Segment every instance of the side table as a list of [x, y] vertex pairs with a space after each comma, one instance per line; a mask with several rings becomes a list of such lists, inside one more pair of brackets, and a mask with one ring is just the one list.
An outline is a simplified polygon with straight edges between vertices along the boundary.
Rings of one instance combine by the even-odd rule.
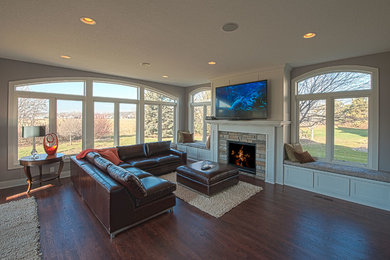
[[[19, 161], [20, 165], [24, 166], [24, 172], [27, 178], [28, 187], [27, 189], [27, 193], [29, 193], [31, 189], [32, 184], [35, 180], [35, 178], [32, 178], [30, 168], [33, 166], [38, 166], [39, 168], [40, 173], [39, 178], [40, 186], [43, 182], [48, 181], [59, 178], [64, 164], [63, 157], [64, 159], [64, 154], [62, 153], [57, 153], [53, 155], [41, 154], [38, 155], [38, 158], [33, 159], [31, 156], [22, 157]], [[56, 176], [52, 176], [43, 180], [42, 177], [42, 166], [45, 165], [55, 163], [57, 162], [58, 162], [60, 163], [57, 174]]]

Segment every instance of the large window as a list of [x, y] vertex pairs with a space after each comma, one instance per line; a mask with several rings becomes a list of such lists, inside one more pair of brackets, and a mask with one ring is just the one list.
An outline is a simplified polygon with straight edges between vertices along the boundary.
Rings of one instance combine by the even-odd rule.
[[145, 89], [144, 96], [145, 101], [144, 112], [145, 115], [144, 120], [145, 142], [160, 141], [170, 141], [174, 142], [175, 138], [176, 126], [176, 100], [172, 97], [160, 93]]
[[376, 71], [371, 69], [353, 69], [337, 68], [331, 70], [317, 71], [294, 80], [296, 86], [295, 103], [296, 115], [295, 139], [301, 143], [304, 149], [308, 151], [319, 160], [367, 167], [377, 169], [377, 134]]
[[205, 122], [206, 117], [211, 115], [211, 90], [198, 90], [190, 95], [190, 129], [194, 134], [194, 139], [197, 141], [206, 142], [208, 134], [210, 136], [210, 125]]
[[[47, 133], [56, 132], [60, 140], [58, 151], [67, 155], [77, 154], [83, 149], [92, 148], [112, 147], [118, 145], [129, 145], [144, 142], [167, 140], [175, 141], [176, 124], [177, 98], [168, 94], [150, 89], [142, 85], [131, 85], [121, 82], [103, 80], [83, 79], [51, 79], [47, 80], [11, 82], [9, 90], [9, 126], [8, 165], [10, 169], [18, 166], [18, 158], [29, 155], [32, 149], [32, 138], [22, 138], [22, 126], [45, 125]], [[36, 148], [39, 153], [44, 153], [42, 142], [43, 138], [36, 138]]]

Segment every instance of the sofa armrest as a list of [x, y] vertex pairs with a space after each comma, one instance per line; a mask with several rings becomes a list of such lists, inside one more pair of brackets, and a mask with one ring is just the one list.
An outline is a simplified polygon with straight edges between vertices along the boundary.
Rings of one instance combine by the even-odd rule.
[[185, 152], [179, 151], [171, 148], [170, 151], [169, 149], [170, 154], [176, 155], [180, 157], [184, 165], [188, 164], [187, 163], [187, 153]]

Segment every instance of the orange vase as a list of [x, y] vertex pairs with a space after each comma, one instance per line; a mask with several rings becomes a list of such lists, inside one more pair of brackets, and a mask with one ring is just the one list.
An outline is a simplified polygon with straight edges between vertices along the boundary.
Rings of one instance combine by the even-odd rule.
[[55, 154], [58, 148], [58, 138], [56, 134], [54, 133], [48, 133], [44, 138], [43, 144], [45, 152], [49, 155], [51, 155]]

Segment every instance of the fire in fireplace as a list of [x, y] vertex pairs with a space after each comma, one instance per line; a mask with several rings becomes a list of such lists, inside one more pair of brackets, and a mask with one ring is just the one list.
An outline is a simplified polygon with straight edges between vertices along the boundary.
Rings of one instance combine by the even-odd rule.
[[229, 163], [234, 165], [240, 168], [244, 171], [254, 174], [256, 173], [256, 145], [254, 144], [228, 141]]

